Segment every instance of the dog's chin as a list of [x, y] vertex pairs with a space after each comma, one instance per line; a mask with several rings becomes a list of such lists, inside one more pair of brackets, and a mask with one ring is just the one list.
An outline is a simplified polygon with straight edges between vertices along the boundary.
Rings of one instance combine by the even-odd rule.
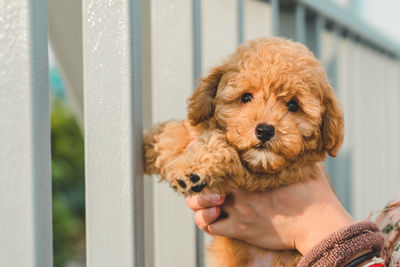
[[256, 173], [275, 173], [280, 171], [286, 166], [287, 160], [281, 155], [275, 153], [265, 148], [261, 145], [259, 145], [246, 151], [241, 154], [241, 159], [250, 170]]

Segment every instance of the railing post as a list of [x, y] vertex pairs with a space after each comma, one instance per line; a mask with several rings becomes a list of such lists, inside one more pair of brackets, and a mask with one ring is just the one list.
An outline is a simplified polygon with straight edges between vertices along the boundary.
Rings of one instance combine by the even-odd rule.
[[142, 155], [142, 134], [141, 49], [141, 0], [94, 1], [83, 0], [83, 43], [84, 65], [85, 143], [86, 191], [87, 266], [127, 266], [144, 267], [143, 186]]
[[52, 257], [51, 174], [50, 143], [50, 111], [48, 77], [48, 56], [47, 35], [48, 21], [46, 0], [16, 0], [12, 1], [0, 0], [0, 131], [0, 194], [1, 198], [0, 211], [0, 266], [48, 267], [53, 266]]
[[315, 56], [319, 59], [321, 59], [322, 51], [322, 36], [325, 30], [325, 20], [321, 15], [317, 15], [316, 19], [315, 32], [316, 43], [315, 52], [314, 50]]
[[193, 72], [194, 88], [196, 88], [198, 84], [197, 85], [198, 80], [197, 79], [201, 77], [202, 67], [202, 38], [201, 15], [202, 17], [201, 10], [201, 0], [192, 0], [192, 14], [193, 36]]
[[238, 45], [242, 44], [244, 41], [244, 1], [246, 0], [237, 0], [237, 27], [238, 31], [237, 33], [238, 41]]
[[[195, 89], [198, 85], [199, 80], [197, 80], [201, 77], [202, 65], [202, 38], [201, 15], [202, 17], [201, 10], [201, 0], [192, 0], [192, 14], [193, 36], [193, 78], [194, 84], [193, 89]], [[195, 226], [196, 256], [196, 267], [204, 267], [204, 248], [205, 244], [204, 239], [204, 233], [200, 229]]]
[[295, 19], [296, 31], [295, 35], [296, 37], [296, 41], [305, 44], [306, 42], [306, 11], [305, 7], [301, 3], [297, 3], [296, 5], [295, 12]]
[[269, 0], [271, 1], [272, 13], [272, 18], [273, 32], [273, 36], [279, 36], [280, 32], [279, 30], [280, 18], [280, 7], [279, 0]]

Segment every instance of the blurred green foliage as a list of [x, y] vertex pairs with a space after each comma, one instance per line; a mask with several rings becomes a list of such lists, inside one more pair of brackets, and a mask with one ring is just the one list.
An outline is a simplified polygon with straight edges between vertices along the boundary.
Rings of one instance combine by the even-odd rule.
[[52, 102], [51, 120], [52, 186], [53, 208], [53, 235], [54, 257], [54, 266], [59, 267], [63, 267], [70, 261], [83, 265], [85, 260], [85, 210], [84, 167], [84, 145], [82, 133], [73, 114], [62, 99], [55, 97]]

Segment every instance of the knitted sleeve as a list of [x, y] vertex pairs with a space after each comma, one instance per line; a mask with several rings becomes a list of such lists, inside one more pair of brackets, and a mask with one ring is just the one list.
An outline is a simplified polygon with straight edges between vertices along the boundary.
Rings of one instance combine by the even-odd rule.
[[361, 221], [339, 230], [320, 242], [301, 259], [297, 266], [302, 267], [330, 266], [334, 267], [347, 262], [348, 259], [362, 250], [371, 249], [379, 256], [382, 250], [384, 242], [384, 239], [378, 227], [374, 222], [368, 221]]

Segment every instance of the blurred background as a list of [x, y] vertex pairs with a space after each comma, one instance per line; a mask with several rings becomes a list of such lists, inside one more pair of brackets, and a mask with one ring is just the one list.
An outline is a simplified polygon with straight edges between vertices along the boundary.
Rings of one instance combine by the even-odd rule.
[[51, 93], [51, 143], [52, 165], [52, 188], [53, 210], [53, 234], [54, 266], [84, 266], [85, 260], [85, 205], [84, 160], [84, 147], [83, 136], [81, 127], [77, 122], [76, 116], [72, 110], [66, 98], [66, 87], [64, 82], [54, 60], [54, 56], [51, 55], [49, 74], [50, 78], [49, 82]]
[[[345, 113], [345, 142], [337, 159], [328, 159], [327, 168], [338, 195], [348, 211], [357, 219], [366, 218], [370, 211], [381, 208], [391, 199], [400, 193], [400, 61], [400, 20], [398, 13], [400, 2], [396, 0], [302, 0], [269, 0], [194, 0], [190, 1], [168, 0], [142, 0], [143, 44], [143, 104], [145, 129], [152, 123], [173, 118], [185, 118], [186, 99], [195, 88], [195, 79], [206, 73], [209, 68], [217, 64], [241, 43], [254, 38], [277, 35], [287, 37], [306, 44], [323, 63], [339, 97]], [[83, 117], [82, 34], [82, 4], [80, 0], [49, 0], [50, 64], [50, 82], [52, 106], [51, 116], [53, 207], [54, 266], [85, 266], [85, 214]], [[166, 184], [158, 184], [155, 179], [145, 178], [145, 207], [146, 267], [205, 266], [203, 247], [209, 239], [196, 231], [191, 213], [185, 206], [183, 199], [175, 195]]]

